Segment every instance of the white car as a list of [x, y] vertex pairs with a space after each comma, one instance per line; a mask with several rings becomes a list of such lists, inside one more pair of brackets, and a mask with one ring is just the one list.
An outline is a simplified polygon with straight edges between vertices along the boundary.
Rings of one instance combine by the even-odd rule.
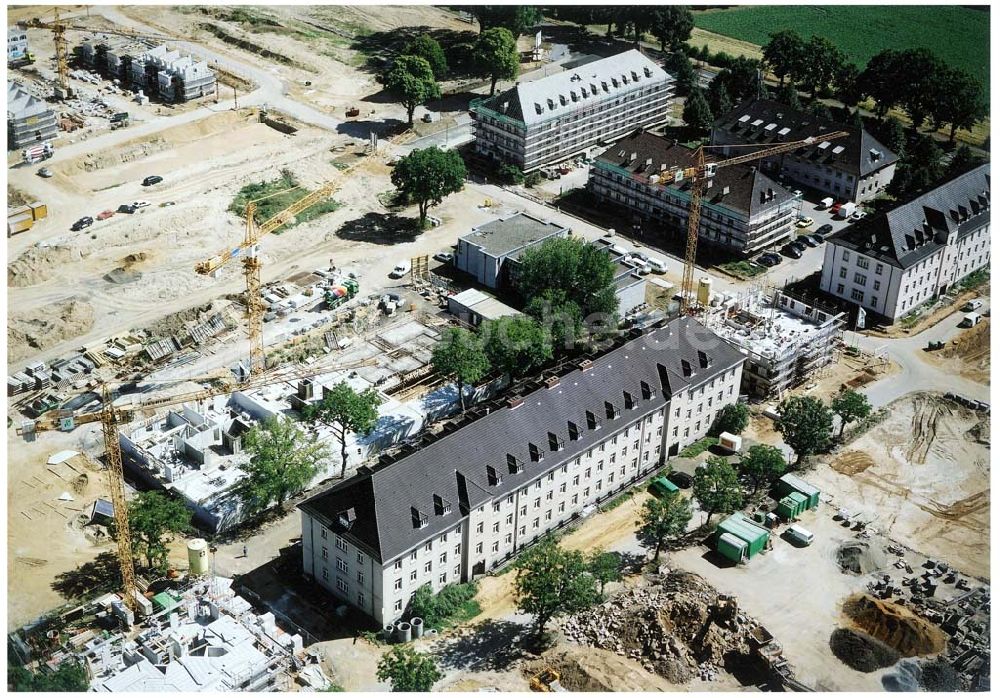
[[854, 221], [858, 221], [862, 219], [867, 216], [867, 212], [861, 210], [857, 210], [850, 216], [850, 220]]
[[810, 217], [800, 217], [795, 224], [797, 228], [806, 228], [814, 224], [814, 220]]
[[151, 202], [144, 200], [138, 200], [133, 202], [132, 202], [131, 206], [137, 209], [149, 206]]
[[396, 279], [404, 276], [411, 271], [411, 265], [409, 261], [398, 262], [389, 275], [390, 277]]

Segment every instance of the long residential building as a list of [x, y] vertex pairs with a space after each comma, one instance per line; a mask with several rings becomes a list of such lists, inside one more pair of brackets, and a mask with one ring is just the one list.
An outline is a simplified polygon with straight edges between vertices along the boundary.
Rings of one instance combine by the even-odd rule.
[[492, 97], [474, 101], [476, 153], [499, 162], [514, 164], [525, 172], [563, 161], [585, 151], [593, 145], [610, 142], [636, 128], [664, 123], [674, 91], [674, 79], [654, 62], [635, 49], [539, 79], [523, 83]]
[[171, 49], [166, 45], [151, 46], [146, 40], [117, 39], [95, 42], [86, 39], [74, 50], [83, 64], [112, 79], [118, 79], [122, 85], [142, 90], [148, 95], [157, 95], [165, 102], [183, 102], [214, 94], [216, 90], [216, 77], [209, 64]]
[[990, 165], [984, 164], [882, 214], [864, 219], [828, 239], [820, 281], [821, 289], [840, 299], [848, 301], [891, 324], [927, 301], [947, 292], [955, 284], [970, 274], [989, 265], [990, 255]]
[[[755, 144], [764, 146], [803, 140], [836, 131], [846, 131], [849, 135], [830, 141], [819, 139], [816, 143], [761, 161], [761, 168], [783, 181], [788, 180], [837, 200], [858, 203], [877, 197], [892, 180], [898, 156], [860, 127], [827, 120], [771, 100], [751, 99], [742, 103], [715, 121], [712, 130], [712, 144], [721, 146]], [[728, 155], [732, 149], [725, 148], [720, 151]], [[741, 149], [731, 154], [742, 154]]]
[[[637, 130], [598, 156], [591, 165], [587, 187], [599, 203], [623, 208], [646, 231], [658, 236], [686, 236], [691, 184], [687, 181], [675, 184], [672, 172], [693, 165], [693, 150], [664, 137]], [[699, 236], [703, 241], [743, 254], [750, 254], [772, 246], [792, 234], [797, 198], [755, 167], [738, 165], [720, 169], [708, 183], [702, 201]]]
[[304, 572], [339, 601], [351, 605], [385, 625], [402, 617], [415, 590], [428, 583], [435, 592], [448, 584], [470, 580], [500, 566], [526, 547], [580, 515], [585, 509], [612, 496], [650, 474], [685, 445], [705, 435], [721, 407], [737, 401], [744, 356], [692, 318], [680, 318], [646, 334], [638, 334], [603, 355], [584, 360], [561, 375], [553, 375], [529, 391], [516, 391], [505, 405], [474, 410], [463, 422], [444, 428], [439, 437], [425, 436], [425, 446], [338, 484], [301, 504]]

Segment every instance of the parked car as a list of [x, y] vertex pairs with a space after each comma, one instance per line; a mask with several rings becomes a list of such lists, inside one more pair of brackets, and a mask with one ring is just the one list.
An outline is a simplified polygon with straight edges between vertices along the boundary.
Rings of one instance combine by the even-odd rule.
[[775, 267], [783, 261], [781, 255], [773, 252], [769, 252], [764, 255], [770, 259]]
[[833, 232], [833, 226], [830, 224], [825, 224], [816, 229], [816, 234], [823, 236], [827, 236]]
[[71, 231], [78, 231], [88, 227], [92, 225], [95, 220], [91, 217], [87, 216], [80, 219], [74, 223], [71, 227]]
[[160, 204], [160, 207], [167, 207], [175, 205], [175, 201], [165, 201]]
[[672, 471], [667, 477], [668, 480], [681, 489], [689, 489], [693, 484], [693, 478], [688, 474], [678, 471]]
[[780, 250], [783, 254], [794, 259], [800, 259], [802, 256], [802, 252], [791, 244], [787, 244]]
[[105, 220], [115, 215], [115, 211], [109, 210], [105, 210], [101, 212], [96, 216], [96, 220]]
[[451, 252], [440, 252], [435, 254], [433, 258], [438, 261], [442, 263], [449, 264], [453, 262], [454, 256]]
[[837, 215], [837, 214], [840, 210], [843, 204], [840, 202], [836, 202], [830, 207], [830, 211], [832, 215]]
[[142, 186], [151, 186], [159, 183], [163, 181], [163, 176], [152, 175], [154, 176], [147, 176], [142, 182]]
[[810, 217], [800, 217], [797, 221], [795, 225], [799, 228], [806, 228], [814, 224], [814, 220]]
[[53, 176], [53, 172], [47, 167], [42, 167], [37, 171], [37, 175], [43, 178], [49, 178]]
[[803, 192], [800, 190], [795, 189], [791, 192], [793, 196], [797, 198], [801, 198], [803, 196]]
[[408, 260], [397, 263], [389, 275], [392, 278], [401, 278], [411, 271], [411, 264]]
[[850, 216], [850, 220], [855, 221], [859, 221], [867, 216], [867, 212], [862, 210], [857, 210]]
[[776, 265], [773, 258], [769, 255], [764, 254], [757, 258], [756, 263], [761, 266], [768, 267], [772, 267]]
[[150, 205], [150, 202], [145, 200], [139, 200], [132, 202], [131, 206], [136, 209], [146, 207]]
[[808, 236], [810, 238], [815, 242], [815, 246], [821, 246], [825, 241], [822, 235], [816, 233]]
[[133, 214], [136, 210], [134, 206], [130, 204], [121, 204], [117, 210], [121, 213]]
[[788, 245], [796, 249], [801, 253], [803, 253], [807, 250], [807, 246], [797, 240], [794, 240], [788, 243]]
[[816, 247], [817, 243], [809, 236], [804, 234], [801, 234], [796, 237], [795, 242], [804, 245], [808, 247]]
[[969, 312], [979, 310], [983, 305], [982, 299], [973, 299], [965, 303], [960, 309], [964, 312]]

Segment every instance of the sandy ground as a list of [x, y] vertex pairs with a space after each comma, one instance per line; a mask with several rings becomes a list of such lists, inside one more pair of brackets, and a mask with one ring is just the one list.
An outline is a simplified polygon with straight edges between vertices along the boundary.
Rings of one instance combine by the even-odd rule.
[[977, 442], [973, 430], [985, 429], [985, 440], [989, 439], [988, 417], [926, 394], [917, 394], [899, 400], [892, 405], [889, 419], [848, 445], [827, 463], [803, 476], [823, 491], [832, 493], [836, 504], [859, 516], [894, 540], [934, 558], [939, 558], [971, 575], [989, 577], [990, 448]]
[[944, 370], [986, 385], [990, 384], [990, 319], [986, 318], [975, 327], [964, 330], [944, 348], [935, 352], [921, 352], [920, 356], [930, 363]]

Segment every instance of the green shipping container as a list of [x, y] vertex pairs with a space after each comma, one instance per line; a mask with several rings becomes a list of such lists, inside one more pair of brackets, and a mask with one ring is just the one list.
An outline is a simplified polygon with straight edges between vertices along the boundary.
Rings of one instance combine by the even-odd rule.
[[793, 492], [797, 492], [805, 495], [808, 499], [808, 508], [814, 508], [818, 507], [820, 491], [819, 489], [796, 476], [791, 474], [786, 474], [781, 477], [778, 482], [779, 492], [782, 496]]
[[738, 563], [742, 561], [747, 555], [747, 543], [729, 533], [724, 533], [719, 536], [717, 548], [718, 552], [728, 559]]
[[793, 492], [780, 500], [776, 509], [776, 513], [787, 520], [794, 520], [803, 512], [809, 508], [808, 499], [806, 496], [798, 492]]
[[679, 492], [679, 488], [663, 476], [661, 476], [652, 480], [650, 484], [650, 491], [657, 497], [662, 497], [670, 493], [674, 493]]
[[747, 544], [746, 558], [750, 558], [762, 551], [766, 547], [769, 537], [769, 533], [767, 529], [746, 518], [742, 513], [735, 513], [720, 523], [716, 531], [720, 539], [723, 534], [730, 534], [743, 541]]

